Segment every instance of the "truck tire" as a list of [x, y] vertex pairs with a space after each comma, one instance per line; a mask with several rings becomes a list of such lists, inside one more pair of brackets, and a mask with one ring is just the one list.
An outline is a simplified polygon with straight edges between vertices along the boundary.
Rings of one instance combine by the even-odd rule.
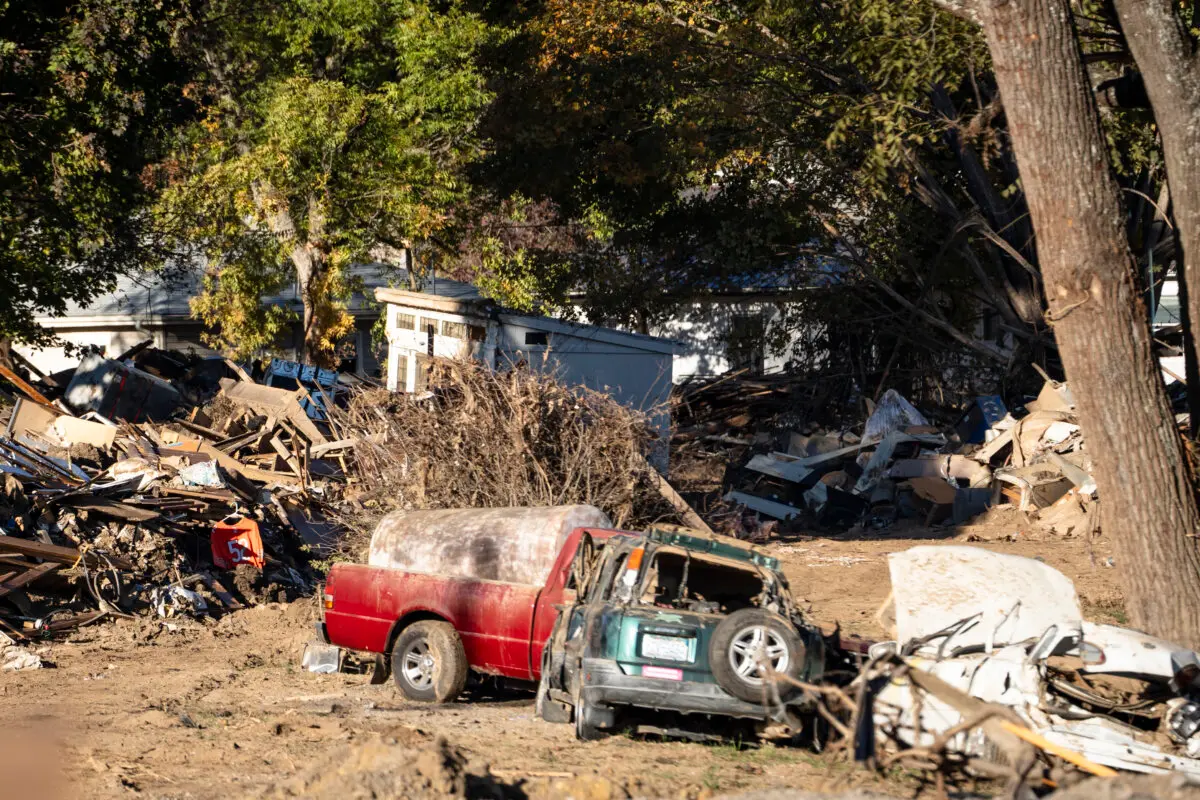
[[590, 703], [580, 699], [574, 708], [575, 726], [575, 733], [578, 740], [585, 741], [594, 741], [605, 738], [607, 734], [593, 722], [594, 710]]
[[[731, 695], [746, 702], [760, 703], [772, 697], [767, 680], [763, 674], [762, 661], [769, 660], [774, 671], [798, 679], [803, 675], [806, 649], [794, 627], [783, 617], [762, 609], [748, 608], [734, 612], [719, 623], [712, 636], [709, 649], [709, 665], [718, 685]], [[776, 679], [774, 683], [780, 699], [786, 701], [800, 690], [787, 681]]]
[[423, 702], [447, 703], [458, 696], [466, 685], [468, 664], [461, 640], [456, 630], [446, 621], [426, 620], [411, 624], [400, 633], [393, 647], [391, 661], [393, 676], [401, 692], [407, 699]]

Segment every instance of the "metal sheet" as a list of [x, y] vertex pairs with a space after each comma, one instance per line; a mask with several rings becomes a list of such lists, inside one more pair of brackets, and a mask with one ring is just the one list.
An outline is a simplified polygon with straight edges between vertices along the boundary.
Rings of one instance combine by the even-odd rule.
[[1187, 648], [1135, 630], [1108, 625], [1085, 622], [1083, 626], [1084, 640], [1102, 650], [1105, 656], [1103, 664], [1088, 664], [1083, 668], [1086, 673], [1128, 674], [1154, 677], [1164, 681], [1171, 679], [1174, 675], [1171, 660], [1171, 653], [1182, 651], [1187, 652]]
[[889, 555], [889, 567], [895, 602], [898, 639], [902, 643], [940, 631], [971, 615], [981, 615], [979, 624], [954, 636], [949, 648], [971, 645], [998, 645], [1038, 638], [1053, 624], [1081, 626], [1082, 615], [1073, 583], [1058, 571], [1034, 559], [995, 553], [978, 548], [963, 546], [921, 546]]

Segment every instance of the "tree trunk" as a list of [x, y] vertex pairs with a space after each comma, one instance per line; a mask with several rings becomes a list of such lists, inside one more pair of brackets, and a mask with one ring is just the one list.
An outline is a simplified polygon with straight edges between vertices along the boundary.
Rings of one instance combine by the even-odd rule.
[[[1186, 303], [1183, 317], [1189, 335], [1185, 337], [1185, 352], [1190, 366], [1195, 360], [1195, 343], [1200, 341], [1200, 291], [1187, 291], [1183, 284], [1195, 265], [1188, 261], [1190, 254], [1200, 253], [1200, 65], [1197, 52], [1184, 21], [1177, 15], [1172, 0], [1116, 0], [1115, 6], [1129, 48], [1137, 63], [1162, 139], [1174, 221], [1181, 304]], [[1192, 407], [1200, 389], [1188, 384], [1192, 437], [1200, 428], [1200, 421]]]
[[[1133, 624], [1194, 648], [1200, 644], [1200, 554], [1191, 535], [1200, 528], [1200, 520], [1183, 451], [1151, 346], [1144, 305], [1133, 284], [1134, 263], [1127, 244], [1119, 189], [1110, 170], [1096, 106], [1078, 46], [1069, 0], [984, 0], [967, 9], [985, 30], [1033, 224], [1044, 286], [1064, 368], [1072, 385], [1104, 508], [1105, 528], [1113, 540], [1126, 588], [1128, 610]], [[950, 4], [961, 12], [964, 2]]]
[[303, 306], [302, 331], [302, 351], [299, 359], [302, 363], [322, 365], [320, 342], [321, 331], [317, 312], [321, 302], [320, 293], [327, 261], [320, 249], [312, 243], [305, 243], [294, 248], [291, 257], [296, 273], [298, 290]]

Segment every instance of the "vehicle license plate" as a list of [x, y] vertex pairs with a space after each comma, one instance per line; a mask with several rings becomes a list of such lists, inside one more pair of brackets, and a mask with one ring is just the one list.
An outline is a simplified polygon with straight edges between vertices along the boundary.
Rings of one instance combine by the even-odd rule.
[[642, 657], [650, 658], [685, 662], [690, 660], [688, 639], [678, 637], [662, 636], [651, 634], [645, 634], [642, 639], [641, 652]]
[[642, 667], [642, 677], [653, 678], [681, 681], [683, 680], [683, 671], [677, 668], [661, 667], [659, 666], [647, 665]]

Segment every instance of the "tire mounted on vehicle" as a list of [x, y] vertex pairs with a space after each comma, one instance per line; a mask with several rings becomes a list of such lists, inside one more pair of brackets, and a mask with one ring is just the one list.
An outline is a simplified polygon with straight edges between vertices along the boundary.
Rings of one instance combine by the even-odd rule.
[[776, 677], [772, 681], [768, 678], [773, 673], [800, 680], [804, 673], [806, 649], [795, 627], [781, 615], [757, 608], [746, 608], [732, 613], [718, 624], [710, 641], [709, 652], [709, 665], [718, 684], [731, 695], [746, 702], [758, 703], [772, 699], [771, 686], [772, 682], [781, 700], [785, 701], [796, 695], [799, 689], [791, 683]]
[[392, 650], [391, 665], [394, 679], [401, 692], [407, 699], [424, 702], [448, 703], [461, 693], [466, 684], [468, 669], [468, 661], [459, 635], [452, 625], [444, 621], [424, 620], [412, 624], [405, 628], [397, 638]]

